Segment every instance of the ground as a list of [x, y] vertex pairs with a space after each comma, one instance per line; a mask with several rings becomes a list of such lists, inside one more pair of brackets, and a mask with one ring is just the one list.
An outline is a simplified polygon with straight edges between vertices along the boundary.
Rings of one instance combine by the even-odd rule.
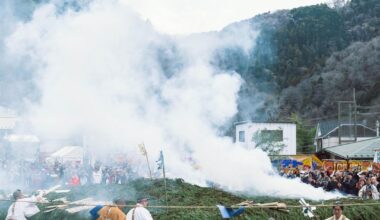
[[[217, 189], [201, 187], [189, 184], [177, 178], [177, 180], [167, 180], [168, 196], [168, 205], [183, 206], [214, 206], [217, 204], [233, 205], [248, 199], [257, 202], [283, 202], [289, 205], [298, 205], [298, 200], [276, 198], [274, 197], [256, 197], [241, 195], [239, 196]], [[92, 197], [98, 200], [111, 200], [117, 197], [123, 197], [127, 199], [129, 204], [133, 204], [137, 197], [146, 196], [150, 198], [150, 205], [166, 205], [165, 199], [164, 184], [162, 180], [153, 180], [139, 179], [132, 181], [126, 185], [88, 186], [84, 186], [72, 188], [71, 192], [65, 195], [69, 201], [79, 200], [88, 197]], [[190, 208], [184, 209], [156, 209], [150, 208], [153, 218], [159, 220], [172, 220], [176, 219], [187, 220], [205, 220], [222, 219], [216, 207], [205, 209], [194, 209]], [[293, 220], [302, 219], [309, 219], [304, 217], [300, 208], [289, 208], [290, 212], [286, 213], [274, 210], [266, 209], [253, 209], [247, 210], [244, 214], [234, 219], [267, 219], [271, 217], [277, 220], [284, 219], [289, 219]], [[346, 207], [344, 213], [351, 219], [360, 220], [377, 219], [380, 214], [380, 202], [377, 206], [368, 206]], [[76, 214], [70, 214], [62, 210], [58, 210], [50, 213], [45, 213], [41, 212], [30, 219], [35, 220], [45, 220], [49, 219], [56, 220], [78, 220], [91, 219], [87, 210]], [[314, 219], [324, 219], [332, 215], [332, 209], [329, 207], [318, 207], [315, 213], [319, 216]], [[2, 201], [0, 204], [0, 219], [5, 219], [5, 215], [10, 203]], [[343, 199], [342, 203], [368, 203], [374, 201], [364, 201], [356, 199]], [[51, 200], [57, 198], [62, 197], [62, 194], [57, 194], [51, 193], [47, 198]], [[331, 204], [336, 201], [323, 201], [324, 204]], [[40, 207], [42, 211], [46, 210], [46, 206], [42, 205]], [[321, 204], [321, 202], [311, 201], [314, 204]]]

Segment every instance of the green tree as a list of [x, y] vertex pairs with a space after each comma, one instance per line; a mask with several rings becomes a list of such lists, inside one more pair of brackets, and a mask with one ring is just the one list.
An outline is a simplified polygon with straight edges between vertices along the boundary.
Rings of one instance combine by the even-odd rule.
[[314, 152], [314, 146], [313, 146], [316, 129], [314, 126], [308, 126], [304, 120], [295, 113], [292, 113], [290, 117], [290, 121], [296, 124], [296, 135], [297, 153], [310, 153]]
[[285, 145], [282, 141], [282, 132], [281, 130], [281, 134], [276, 130], [277, 131], [270, 132], [264, 132], [270, 130], [262, 130], [254, 133], [252, 139], [255, 143], [256, 144], [256, 148], [259, 148], [271, 155], [276, 155], [280, 153], [281, 151], [285, 146]]

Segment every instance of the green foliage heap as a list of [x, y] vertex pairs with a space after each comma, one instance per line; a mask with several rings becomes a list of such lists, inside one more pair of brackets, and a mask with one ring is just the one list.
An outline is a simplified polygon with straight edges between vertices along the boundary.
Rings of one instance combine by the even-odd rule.
[[[252, 200], [257, 203], [278, 202], [283, 202], [289, 205], [299, 205], [298, 201], [293, 199], [284, 199], [272, 197], [249, 197], [247, 193], [240, 192], [239, 196], [217, 189], [201, 187], [183, 182], [180, 178], [175, 180], [168, 180], [168, 204], [175, 206], [214, 206], [218, 204], [232, 205], [247, 200]], [[127, 199], [129, 204], [133, 204], [137, 197], [142, 195], [150, 197], [150, 205], [166, 205], [165, 201], [164, 184], [162, 180], [137, 179], [125, 185], [89, 186], [73, 188], [71, 192], [65, 195], [70, 201], [72, 201], [90, 197], [101, 200], [109, 200], [119, 197], [123, 197]], [[163, 209], [149, 208], [155, 220], [172, 220], [176, 219], [187, 220], [217, 220], [222, 219], [216, 207], [205, 209], [194, 208], [178, 209]], [[277, 220], [282, 220], [287, 219], [291, 220], [306, 219], [303, 215], [300, 208], [289, 208], [290, 213], [285, 213], [280, 211], [269, 209], [247, 209], [245, 213], [235, 219], [239, 220], [246, 219], [267, 219], [271, 217]], [[368, 206], [346, 207], [344, 212], [349, 219], [360, 220], [377, 219], [380, 214], [380, 203], [376, 206]], [[88, 211], [85, 211], [74, 214], [70, 214], [62, 210], [57, 210], [50, 213], [43, 213], [45, 206], [40, 205], [42, 212], [31, 218], [31, 220], [84, 220], [90, 218]], [[320, 208], [316, 210], [317, 219], [324, 219], [332, 215], [332, 211], [331, 207]], [[7, 209], [11, 203], [9, 202], [1, 202], [0, 207], [0, 219], [4, 219], [6, 214]], [[342, 203], [365, 203], [374, 201], [365, 201], [354, 199], [343, 199]], [[47, 197], [52, 200], [62, 196], [62, 194], [52, 194]], [[335, 201], [324, 201], [324, 204], [333, 204]], [[313, 204], [320, 204], [322, 202], [308, 201]]]

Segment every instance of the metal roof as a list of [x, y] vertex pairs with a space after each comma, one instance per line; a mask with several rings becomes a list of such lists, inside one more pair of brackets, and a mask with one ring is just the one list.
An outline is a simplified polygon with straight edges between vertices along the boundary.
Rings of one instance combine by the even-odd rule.
[[318, 129], [320, 133], [318, 136], [325, 136], [325, 135], [338, 127], [339, 123], [337, 120], [330, 120], [328, 121], [323, 121], [318, 123]]
[[[319, 122], [317, 126], [317, 131], [316, 138], [322, 138], [327, 136], [335, 132], [339, 129], [339, 122], [336, 120], [329, 120], [331, 121], [327, 121]], [[357, 122], [357, 128], [359, 128], [366, 131], [357, 134], [360, 136], [367, 137], [374, 137], [376, 134], [376, 130], [367, 126], [363, 123], [361, 122]], [[355, 124], [351, 121], [352, 122], [346, 121], [342, 121], [341, 124], [341, 135], [344, 136], [350, 136], [354, 129]], [[363, 133], [367, 135], [360, 134]]]
[[40, 142], [39, 138], [37, 136], [33, 135], [24, 135], [16, 134], [12, 134], [4, 137], [3, 139], [9, 142], [19, 142], [32, 143], [36, 143]]
[[325, 148], [323, 150], [340, 157], [348, 159], [359, 158], [373, 158], [374, 156], [375, 150], [380, 149], [380, 137], [376, 137], [376, 138], [369, 139], [352, 143], [346, 144]]
[[239, 121], [234, 123], [235, 126], [243, 124], [253, 124], [258, 123], [273, 124], [295, 124], [294, 122], [288, 121], [266, 121], [262, 120], [264, 121], [260, 121], [256, 120], [258, 121]]

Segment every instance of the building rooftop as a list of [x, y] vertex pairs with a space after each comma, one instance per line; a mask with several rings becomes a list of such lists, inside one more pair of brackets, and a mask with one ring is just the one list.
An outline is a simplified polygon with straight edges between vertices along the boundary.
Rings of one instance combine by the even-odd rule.
[[376, 150], [380, 149], [380, 137], [375, 137], [377, 138], [373, 138], [365, 140], [347, 144], [344, 144], [336, 146], [325, 148], [323, 150], [339, 157], [349, 159], [356, 159], [373, 158]]
[[240, 122], [235, 122], [234, 124], [235, 126], [238, 125], [250, 123], [261, 123], [276, 124], [295, 124], [294, 122], [288, 121], [238, 121]]
[[[332, 120], [328, 121], [323, 121], [318, 123], [317, 127], [317, 131], [316, 138], [321, 138], [325, 137], [329, 135], [334, 136], [338, 136], [339, 125], [339, 121], [337, 120]], [[366, 124], [361, 122], [356, 122], [357, 128], [357, 133], [358, 137], [375, 137], [376, 135], [376, 130], [367, 126]], [[342, 121], [341, 124], [341, 135], [344, 136], [353, 136], [354, 134], [354, 129], [355, 125], [353, 121]]]

